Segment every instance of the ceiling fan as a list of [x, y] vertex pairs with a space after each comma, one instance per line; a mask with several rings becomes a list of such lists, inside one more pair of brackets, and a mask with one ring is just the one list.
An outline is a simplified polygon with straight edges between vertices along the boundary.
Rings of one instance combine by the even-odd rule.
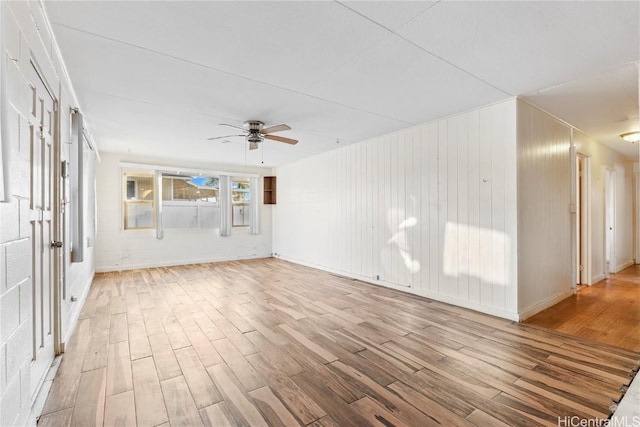
[[292, 129], [288, 125], [282, 124], [265, 128], [263, 122], [255, 120], [249, 120], [244, 122], [244, 127], [240, 127], [228, 124], [219, 124], [222, 126], [226, 126], [238, 129], [244, 132], [243, 134], [231, 135], [209, 138], [206, 140], [214, 140], [240, 136], [244, 137], [249, 144], [249, 149], [253, 150], [258, 148], [258, 144], [262, 142], [266, 139], [282, 142], [293, 145], [297, 144], [299, 140], [273, 135], [272, 133], [283, 131]]

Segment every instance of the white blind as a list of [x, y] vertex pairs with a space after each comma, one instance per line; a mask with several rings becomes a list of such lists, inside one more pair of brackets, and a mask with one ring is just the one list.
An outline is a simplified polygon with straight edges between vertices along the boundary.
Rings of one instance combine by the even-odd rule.
[[231, 211], [232, 207], [231, 192], [231, 181], [229, 175], [219, 175], [220, 209], [220, 236], [230, 236], [231, 232]]
[[155, 170], [154, 172], [155, 184], [154, 199], [156, 219], [156, 237], [159, 241], [164, 238], [164, 233], [162, 217], [162, 183], [163, 175], [161, 171]]
[[249, 220], [250, 228], [250, 234], [260, 234], [260, 223], [259, 184], [259, 177], [250, 177], [250, 216]]

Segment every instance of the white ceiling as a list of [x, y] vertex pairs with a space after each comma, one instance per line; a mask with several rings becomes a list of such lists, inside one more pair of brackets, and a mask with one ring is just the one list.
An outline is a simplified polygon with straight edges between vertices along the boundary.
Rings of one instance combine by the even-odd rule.
[[[288, 2], [90, 1], [46, 2], [45, 6], [82, 109], [101, 150], [200, 162], [225, 163], [275, 166], [361, 140], [370, 138], [518, 95], [573, 124], [592, 137], [629, 156], [638, 158], [638, 147], [620, 140], [619, 133], [639, 128], [638, 119], [639, 2], [500, 2], [418, 1]], [[296, 147], [266, 140], [264, 149], [247, 152], [241, 138], [230, 138], [230, 142], [207, 142], [205, 138], [235, 133], [219, 123], [239, 125], [246, 119], [260, 119], [268, 125], [288, 123], [293, 129], [279, 135], [300, 139]]]

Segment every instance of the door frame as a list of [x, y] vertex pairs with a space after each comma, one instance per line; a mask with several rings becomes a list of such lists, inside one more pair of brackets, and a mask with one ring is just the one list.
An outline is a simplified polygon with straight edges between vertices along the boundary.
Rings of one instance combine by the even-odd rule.
[[[577, 150], [575, 146], [571, 146], [570, 154], [571, 162], [571, 196], [570, 208], [571, 216], [570, 224], [571, 228], [571, 248], [572, 260], [571, 265], [572, 289], [575, 294], [577, 291], [577, 284], [592, 285], [592, 253], [591, 192], [592, 181], [591, 170], [591, 157], [587, 154]], [[579, 170], [578, 161], [582, 161], [582, 177]], [[579, 258], [582, 262], [582, 268], [579, 270]], [[580, 180], [582, 185], [577, 185]]]
[[580, 259], [582, 262], [582, 269], [580, 269], [580, 275], [577, 283], [584, 284], [590, 286], [592, 285], [592, 245], [591, 192], [592, 185], [591, 178], [591, 157], [578, 151], [576, 158], [582, 162], [582, 175], [578, 176], [581, 185], [578, 188], [578, 196], [580, 201], [577, 214], [579, 218], [578, 222], [581, 230], [577, 230], [580, 234], [580, 244], [577, 250], [580, 251]]

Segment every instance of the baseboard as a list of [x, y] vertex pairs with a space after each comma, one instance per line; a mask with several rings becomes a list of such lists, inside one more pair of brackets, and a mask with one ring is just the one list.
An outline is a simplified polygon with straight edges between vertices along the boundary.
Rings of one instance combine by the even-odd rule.
[[633, 265], [634, 265], [634, 261], [632, 259], [618, 265], [616, 268], [615, 273], [617, 273]]
[[599, 275], [592, 277], [591, 281], [592, 285], [597, 283], [606, 278], [604, 274], [599, 274]]
[[275, 257], [295, 264], [302, 265], [336, 274], [353, 279], [359, 280], [363, 282], [400, 291], [452, 305], [464, 308], [513, 321], [518, 321], [518, 314], [516, 313], [485, 306], [465, 300], [426, 291], [418, 290], [414, 288], [398, 285], [388, 282], [376, 280], [368, 277], [333, 269], [326, 266], [312, 263], [279, 255]]
[[573, 295], [573, 291], [574, 290], [570, 289], [565, 292], [559, 294], [542, 301], [519, 312], [519, 321], [523, 321], [542, 311], [547, 308], [548, 308]]
[[96, 270], [93, 270], [90, 275], [87, 283], [85, 283], [84, 289], [82, 293], [78, 299], [74, 304], [76, 308], [69, 319], [68, 324], [68, 329], [63, 337], [63, 343], [67, 343], [75, 329], [80, 313], [88, 295], [96, 272]]
[[118, 271], [123, 271], [140, 269], [160, 267], [178, 266], [194, 264], [202, 264], [215, 262], [234, 261], [267, 258], [271, 257], [271, 253], [266, 253], [262, 254], [256, 254], [249, 256], [221, 257], [216, 257], [184, 260], [172, 261], [168, 260], [144, 262], [133, 264], [102, 266], [96, 268], [96, 273], [100, 273]]

